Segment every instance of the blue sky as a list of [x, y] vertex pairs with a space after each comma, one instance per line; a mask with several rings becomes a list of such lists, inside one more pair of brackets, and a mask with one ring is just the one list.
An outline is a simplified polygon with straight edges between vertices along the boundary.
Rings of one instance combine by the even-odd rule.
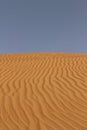
[[76, 52], [87, 53], [87, 0], [0, 0], [0, 53], [12, 53], [31, 52]]

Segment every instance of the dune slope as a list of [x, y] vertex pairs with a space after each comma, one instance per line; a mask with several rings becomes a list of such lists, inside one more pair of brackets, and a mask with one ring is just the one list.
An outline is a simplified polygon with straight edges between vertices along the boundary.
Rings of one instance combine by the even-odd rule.
[[28, 53], [26, 54], [0, 54], [0, 130], [87, 130], [87, 54], [81, 54], [47, 53]]

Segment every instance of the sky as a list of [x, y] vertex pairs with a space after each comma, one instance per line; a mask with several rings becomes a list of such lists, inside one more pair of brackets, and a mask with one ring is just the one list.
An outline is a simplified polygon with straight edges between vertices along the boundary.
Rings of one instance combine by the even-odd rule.
[[76, 52], [87, 53], [87, 0], [0, 0], [0, 53], [10, 53], [39, 52]]

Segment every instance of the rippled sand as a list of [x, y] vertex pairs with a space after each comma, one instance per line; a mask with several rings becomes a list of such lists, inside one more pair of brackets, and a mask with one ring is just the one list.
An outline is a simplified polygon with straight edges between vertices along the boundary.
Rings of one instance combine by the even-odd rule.
[[87, 54], [61, 53], [27, 53], [23, 54], [0, 54], [0, 130], [87, 130]]

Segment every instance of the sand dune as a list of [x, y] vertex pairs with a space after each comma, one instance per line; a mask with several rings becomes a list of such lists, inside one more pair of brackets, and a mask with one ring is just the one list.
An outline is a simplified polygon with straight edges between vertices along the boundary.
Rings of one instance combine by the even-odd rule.
[[87, 54], [61, 53], [27, 53], [23, 54], [0, 54], [0, 130], [87, 130]]

